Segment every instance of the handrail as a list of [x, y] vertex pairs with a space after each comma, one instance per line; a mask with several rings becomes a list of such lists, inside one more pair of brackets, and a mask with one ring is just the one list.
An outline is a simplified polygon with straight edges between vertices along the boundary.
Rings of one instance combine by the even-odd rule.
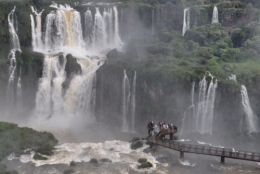
[[167, 139], [163, 141], [152, 137], [147, 139], [148, 142], [162, 146], [175, 150], [182, 152], [192, 153], [199, 154], [209, 155], [214, 156], [219, 156], [224, 157], [237, 159], [244, 160], [260, 162], [260, 153], [245, 151], [235, 151], [231, 149], [216, 147], [201, 145], [187, 144], [179, 142], [172, 140]]

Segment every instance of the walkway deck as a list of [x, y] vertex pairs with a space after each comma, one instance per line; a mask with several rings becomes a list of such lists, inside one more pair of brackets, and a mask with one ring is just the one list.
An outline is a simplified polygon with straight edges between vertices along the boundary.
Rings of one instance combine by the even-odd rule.
[[184, 152], [187, 153], [203, 154], [204, 155], [217, 156], [221, 157], [221, 163], [224, 163], [224, 159], [227, 158], [231, 158], [241, 160], [260, 162], [260, 153], [241, 151], [235, 151], [231, 149], [221, 148], [208, 146], [198, 145], [187, 144], [180, 142], [172, 140], [167, 139], [163, 141], [152, 137], [149, 137], [147, 141], [152, 145], [156, 144], [164, 147], [172, 149], [178, 151], [180, 151], [180, 157], [183, 158], [184, 156]]

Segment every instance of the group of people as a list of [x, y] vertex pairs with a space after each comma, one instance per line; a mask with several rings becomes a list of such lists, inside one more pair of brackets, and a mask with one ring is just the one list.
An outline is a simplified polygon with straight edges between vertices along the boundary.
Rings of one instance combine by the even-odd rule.
[[175, 127], [171, 122], [171, 124], [167, 124], [163, 121], [160, 121], [157, 126], [157, 124], [156, 124], [152, 121], [148, 121], [147, 127], [148, 131], [148, 136], [153, 136], [157, 134], [163, 129], [167, 130], [168, 129], [177, 129], [176, 125]]

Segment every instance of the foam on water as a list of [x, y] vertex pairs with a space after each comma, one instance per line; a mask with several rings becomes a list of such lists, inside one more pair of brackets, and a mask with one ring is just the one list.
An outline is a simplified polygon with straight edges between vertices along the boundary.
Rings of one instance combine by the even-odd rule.
[[192, 163], [187, 160], [183, 160], [179, 159], [178, 160], [182, 165], [191, 167], [195, 167], [197, 163]]
[[[103, 143], [66, 143], [58, 145], [55, 148], [54, 154], [51, 157], [45, 156], [49, 159], [45, 160], [34, 160], [33, 157], [34, 153], [23, 155], [19, 158], [22, 163], [27, 163], [31, 162], [35, 164], [35, 166], [49, 165], [56, 164], [67, 164], [69, 165], [71, 161], [78, 162], [89, 162], [91, 158], [95, 158], [95, 159], [99, 160], [103, 158], [109, 158], [114, 163], [121, 163], [125, 164], [125, 163], [129, 164], [130, 168], [135, 171], [145, 171], [150, 173], [156, 170], [156, 167], [159, 163], [152, 155], [144, 153], [143, 149], [149, 146], [144, 146], [144, 147], [133, 151], [130, 147], [130, 143], [117, 140], [112, 141], [107, 141]], [[138, 165], [140, 165], [137, 160], [140, 158], [145, 158], [154, 165], [153, 167], [148, 169], [137, 169]]]

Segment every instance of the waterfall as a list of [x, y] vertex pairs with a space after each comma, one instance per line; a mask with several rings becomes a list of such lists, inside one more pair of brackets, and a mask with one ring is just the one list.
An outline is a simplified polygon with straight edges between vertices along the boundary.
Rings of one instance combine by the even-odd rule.
[[246, 87], [243, 85], [242, 84], [241, 89], [242, 103], [245, 116], [246, 125], [246, 129], [248, 133], [257, 132], [259, 132], [259, 128], [258, 123], [259, 122], [257, 116], [256, 116], [251, 108], [249, 99]]
[[15, 85], [14, 85], [16, 69], [16, 51], [21, 52], [20, 48], [20, 44], [18, 36], [16, 32], [18, 31], [18, 25], [17, 23], [15, 14], [14, 14], [16, 7], [14, 7], [14, 8], [8, 15], [8, 20], [9, 32], [11, 36], [11, 48], [10, 52], [8, 56], [8, 59], [10, 63], [9, 70], [9, 77], [7, 89], [7, 99], [10, 105], [15, 103], [15, 98], [17, 93], [15, 91]]
[[129, 104], [131, 94], [130, 91], [130, 84], [129, 79], [126, 73], [126, 70], [124, 70], [124, 74], [122, 86], [122, 110], [123, 118], [122, 131], [127, 131], [125, 132], [129, 131], [129, 127], [128, 116], [127, 118], [128, 114]]
[[[31, 13], [30, 16], [31, 21], [32, 37], [32, 41], [33, 51], [35, 51], [39, 50], [43, 48], [42, 35], [42, 30], [41, 32], [42, 26], [41, 22], [41, 17], [43, 10], [42, 11], [38, 13], [36, 9], [35, 10], [33, 6], [31, 6], [31, 9], [34, 15], [35, 15], [36, 20], [36, 23], [35, 21], [34, 17]], [[37, 24], [35, 26], [35, 23]]]
[[195, 117], [195, 113], [194, 96], [195, 86], [195, 82], [192, 82], [191, 97], [191, 105], [185, 110], [182, 122], [181, 134], [188, 133], [194, 130], [194, 125], [193, 127], [192, 123], [195, 118], [193, 117]]
[[101, 51], [106, 48], [107, 44], [106, 39], [107, 39], [107, 35], [105, 25], [105, 23], [102, 16], [101, 15], [98, 7], [96, 7], [96, 12], [94, 21], [93, 38], [93, 46], [92, 44], [93, 49], [97, 49], [97, 50]]
[[184, 11], [183, 25], [182, 36], [184, 36], [186, 32], [186, 31], [190, 29], [190, 8], [185, 8]]
[[21, 72], [22, 68], [20, 68], [19, 75], [17, 83], [17, 94], [15, 95], [17, 95], [16, 99], [17, 103], [16, 103], [18, 108], [21, 108], [22, 106], [22, 91], [21, 86], [22, 88], [21, 81]]
[[136, 71], [135, 71], [132, 85], [132, 89], [131, 102], [131, 118], [132, 120], [131, 125], [132, 123], [131, 130], [133, 132], [135, 132], [135, 111], [136, 105], [135, 107], [135, 102], [136, 98], [135, 100], [136, 90], [136, 80], [137, 74], [136, 76]]
[[218, 10], [216, 6], [214, 6], [212, 19], [212, 23], [219, 23], [218, 16]]
[[84, 17], [85, 15], [85, 32], [84, 39], [85, 37], [86, 46], [89, 47], [91, 45], [92, 41], [92, 35], [91, 35], [93, 27], [93, 19], [91, 11], [89, 9], [85, 12]]
[[115, 30], [114, 33], [114, 37], [115, 47], [120, 47], [122, 46], [122, 42], [119, 34], [119, 30], [118, 19], [118, 11], [116, 6], [113, 7], [113, 8], [115, 20], [114, 25]]
[[208, 75], [211, 79], [211, 80], [208, 86], [207, 83], [206, 78], [206, 74], [203, 78], [199, 83], [199, 93], [198, 106], [196, 115], [196, 119], [195, 123], [196, 123], [195, 131], [197, 131], [201, 133], [212, 133], [212, 126], [213, 116], [215, 97], [217, 85], [217, 79], [214, 84], [213, 80], [214, 78], [209, 72]]
[[[53, 52], [58, 52], [62, 51], [66, 47], [82, 48], [84, 46], [82, 29], [80, 13], [76, 11], [66, 4], [65, 6], [59, 5], [52, 5], [52, 7], [57, 9], [55, 11], [51, 11], [47, 16], [45, 22], [45, 29], [44, 36], [42, 36], [41, 16], [42, 12], [38, 13], [33, 7], [31, 7], [32, 11], [36, 18], [36, 22], [32, 13], [30, 16], [31, 20], [32, 36], [32, 42], [33, 50], [42, 52], [46, 53]], [[44, 45], [43, 43], [44, 40]]]

